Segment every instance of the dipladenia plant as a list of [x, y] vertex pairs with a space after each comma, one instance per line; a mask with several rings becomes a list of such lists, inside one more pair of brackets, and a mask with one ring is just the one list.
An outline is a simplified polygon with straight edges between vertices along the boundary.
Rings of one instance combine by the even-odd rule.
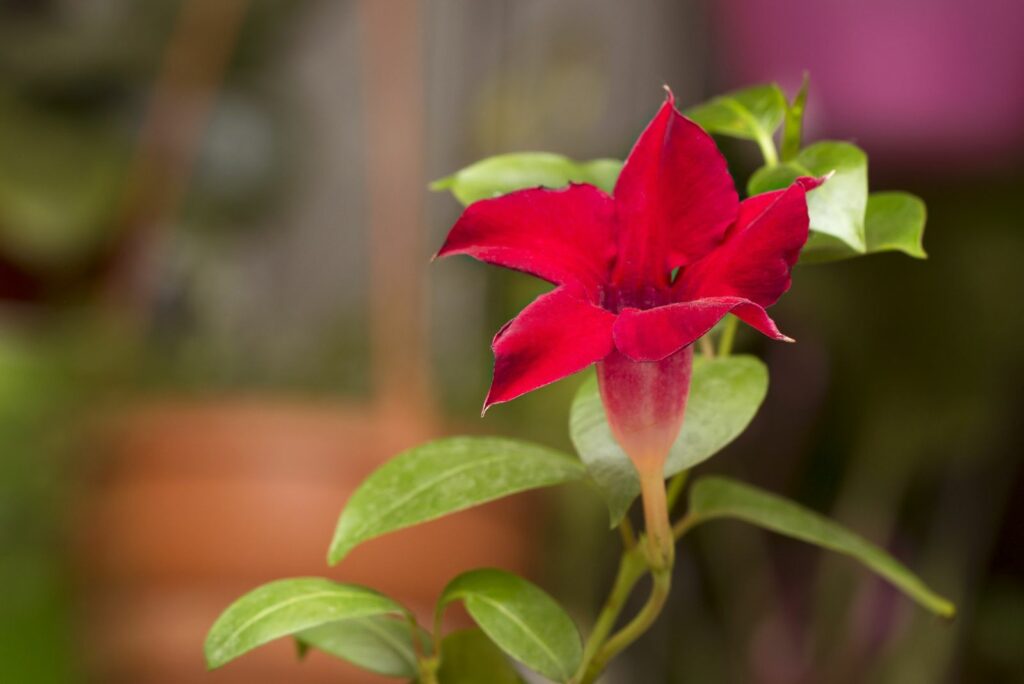
[[[595, 377], [584, 381], [571, 408], [570, 433], [579, 458], [539, 445], [498, 437], [453, 437], [402, 452], [370, 476], [348, 500], [328, 552], [333, 565], [363, 541], [518, 492], [579, 480], [589, 481], [608, 506], [612, 526], [619, 526], [623, 546], [616, 578], [585, 639], [558, 601], [527, 580], [498, 569], [476, 569], [451, 579], [429, 620], [372, 589], [316, 578], [280, 579], [256, 589], [232, 604], [213, 625], [206, 642], [207, 665], [215, 668], [270, 640], [292, 636], [303, 650], [317, 648], [369, 670], [420, 684], [520, 681], [519, 666], [559, 683], [586, 684], [597, 681], [610, 660], [639, 638], [659, 618], [670, 592], [677, 543], [693, 527], [715, 518], [734, 518], [850, 556], [885, 578], [929, 611], [950, 618], [955, 609], [881, 548], [792, 501], [729, 479], [707, 475], [687, 487], [687, 472], [735, 438], [752, 419], [767, 390], [767, 370], [755, 357], [731, 354], [738, 321], [773, 339], [790, 342], [766, 312], [789, 288], [796, 262], [826, 261], [891, 249], [923, 258], [924, 205], [907, 193], [868, 193], [866, 155], [850, 143], [826, 141], [800, 146], [806, 85], [790, 104], [775, 84], [739, 90], [680, 114], [670, 93], [623, 163], [608, 159], [578, 163], [548, 152], [504, 155], [479, 162], [435, 184], [467, 205], [437, 255], [464, 255], [540, 278], [553, 284], [494, 337], [495, 373], [484, 410], [595, 365]], [[748, 181], [748, 199], [741, 200], [711, 133], [756, 141], [766, 162]], [[479, 628], [445, 634], [444, 611], [453, 603], [462, 603]], [[649, 598], [633, 616], [622, 616], [626, 600], [643, 577], [651, 576]], [[626, 514], [639, 495], [645, 525], [638, 536]], [[674, 507], [686, 494], [687, 511], [673, 518]], [[781, 155], [774, 140], [784, 121]]]

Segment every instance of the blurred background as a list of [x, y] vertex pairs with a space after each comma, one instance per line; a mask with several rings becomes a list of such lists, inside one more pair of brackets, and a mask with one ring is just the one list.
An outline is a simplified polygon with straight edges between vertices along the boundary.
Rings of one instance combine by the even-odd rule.
[[[460, 209], [449, 195], [427, 193], [426, 184], [488, 154], [544, 149], [579, 158], [623, 157], [671, 84], [684, 107], [734, 87], [777, 79], [792, 94], [805, 70], [812, 74], [807, 138], [851, 139], [870, 153], [872, 190], [907, 189], [928, 201], [927, 262], [889, 254], [796, 270], [794, 287], [775, 314], [799, 345], [770, 345], [744, 331], [738, 344], [767, 359], [773, 385], [751, 430], [700, 470], [734, 474], [823, 511], [888, 548], [960, 606], [952, 625], [932, 618], [851, 562], [729, 522], [698, 529], [684, 549], [670, 606], [654, 631], [609, 672], [608, 682], [858, 683], [1024, 682], [1024, 361], [1021, 356], [1024, 237], [1019, 201], [1024, 175], [1024, 5], [1014, 0], [863, 0], [853, 3], [782, 0], [562, 0], [0, 0], [0, 682], [375, 682], [316, 653], [300, 665], [286, 642], [262, 649], [212, 675], [203, 672], [201, 641], [219, 611], [244, 590], [279, 576], [323, 575], [380, 586], [425, 611], [450, 575], [469, 566], [494, 565], [523, 572], [567, 602], [581, 626], [589, 626], [611, 580], [618, 546], [597, 496], [584, 488], [511, 499], [368, 544], [334, 570], [323, 559], [333, 524], [352, 488], [387, 457], [426, 438], [460, 431], [514, 434], [569, 449], [565, 423], [576, 377], [476, 417], [490, 377], [490, 336], [544, 286], [464, 260], [428, 263]], [[740, 181], [759, 164], [753, 145], [721, 141]]]

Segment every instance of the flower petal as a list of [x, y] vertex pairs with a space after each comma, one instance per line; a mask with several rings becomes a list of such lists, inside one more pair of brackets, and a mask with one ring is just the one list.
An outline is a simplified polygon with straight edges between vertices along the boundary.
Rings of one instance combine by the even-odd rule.
[[610, 197], [593, 185], [575, 184], [561, 190], [535, 189], [523, 190], [471, 204], [453, 227], [437, 256], [465, 254], [488, 263], [526, 272], [553, 283], [566, 286], [578, 292], [586, 292], [592, 300], [596, 300], [598, 288], [606, 279], [614, 253], [613, 238], [614, 206]]
[[737, 219], [738, 197], [725, 160], [710, 135], [675, 109], [673, 95], [669, 92], [664, 104], [640, 137], [626, 161], [615, 187], [614, 194], [619, 225], [619, 253], [615, 276], [616, 283], [665, 285], [672, 269], [696, 261], [721, 243], [726, 229]]
[[687, 345], [692, 343], [711, 330], [718, 321], [730, 312], [769, 337], [784, 341], [793, 341], [780, 332], [775, 324], [760, 305], [740, 297], [712, 297], [692, 301], [682, 302], [645, 310], [625, 309], [619, 316], [613, 328], [615, 346], [625, 355], [636, 361], [660, 361]]
[[792, 269], [808, 236], [808, 219], [806, 192], [821, 184], [822, 179], [800, 178], [787, 189], [754, 196], [742, 202], [736, 223], [729, 231], [725, 242], [707, 256], [683, 270], [674, 288], [682, 301], [721, 296], [736, 296], [748, 299], [763, 307], [772, 306], [790, 286]]
[[575, 296], [563, 287], [539, 297], [499, 331], [491, 345], [495, 355], [494, 379], [484, 406], [484, 412], [493, 404], [505, 402], [579, 371], [604, 357], [613, 350], [612, 329], [616, 315]]

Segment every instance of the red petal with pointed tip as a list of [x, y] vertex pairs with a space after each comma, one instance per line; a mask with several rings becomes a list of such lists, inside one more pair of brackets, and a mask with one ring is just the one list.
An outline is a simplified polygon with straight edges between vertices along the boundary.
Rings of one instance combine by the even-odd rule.
[[806, 192], [822, 184], [820, 179], [800, 178], [787, 189], [755, 196], [741, 202], [737, 223], [730, 229], [725, 243], [704, 258], [684, 270], [674, 288], [682, 301], [712, 297], [733, 296], [746, 298], [763, 307], [772, 306], [791, 285], [791, 271], [808, 236], [808, 219]]
[[793, 341], [781, 333], [762, 307], [746, 299], [738, 297], [713, 297], [663, 306], [647, 310], [627, 309], [620, 314], [613, 328], [613, 335], [616, 347], [624, 354], [635, 361], [658, 361], [665, 358], [704, 335], [723, 317], [730, 312], [769, 337], [785, 341]]
[[525, 272], [583, 293], [596, 302], [598, 288], [607, 278], [615, 247], [613, 240], [614, 207], [610, 197], [595, 186], [576, 184], [560, 190], [533, 189], [514, 192], [497, 198], [479, 201], [468, 207], [450, 232], [437, 256], [465, 254], [485, 262]]
[[559, 288], [536, 299], [497, 334], [492, 345], [496, 357], [493, 382], [484, 406], [484, 411], [494, 404], [504, 402], [577, 372], [608, 355], [613, 350], [612, 329], [616, 316], [609, 312], [573, 295], [563, 288]]
[[616, 283], [667, 285], [670, 271], [675, 267], [691, 263], [704, 256], [721, 242], [727, 229], [737, 217], [738, 197], [725, 160], [709, 134], [675, 110], [671, 92], [659, 111], [640, 137], [626, 161], [615, 188], [614, 194], [619, 224], [619, 255], [614, 279]]

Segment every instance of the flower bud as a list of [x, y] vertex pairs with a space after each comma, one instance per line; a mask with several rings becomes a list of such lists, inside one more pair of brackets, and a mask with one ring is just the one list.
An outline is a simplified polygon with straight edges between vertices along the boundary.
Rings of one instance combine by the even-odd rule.
[[662, 471], [670, 449], [681, 429], [692, 373], [693, 351], [691, 344], [661, 360], [645, 362], [634, 361], [618, 351], [614, 351], [596, 365], [601, 396], [614, 437], [641, 473], [653, 470]]

